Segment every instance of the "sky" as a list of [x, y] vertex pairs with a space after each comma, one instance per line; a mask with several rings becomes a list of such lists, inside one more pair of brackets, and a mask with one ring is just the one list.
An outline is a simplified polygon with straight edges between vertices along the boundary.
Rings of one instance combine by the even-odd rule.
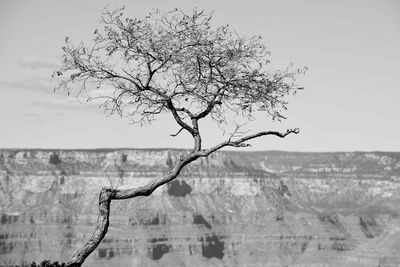
[[[188, 135], [181, 134], [176, 137], [171, 137], [179, 128], [169, 116], [163, 116], [151, 125], [144, 127], [129, 124], [128, 119], [115, 116], [108, 116], [95, 105], [69, 97], [62, 91], [53, 92], [54, 83], [50, 82], [50, 76], [61, 62], [62, 46], [67, 35], [73, 43], [90, 42], [94, 29], [100, 28], [99, 19], [102, 9], [108, 6], [112, 9], [125, 5], [128, 17], [143, 17], [154, 8], [166, 11], [176, 8], [189, 12], [195, 8], [213, 11], [214, 25], [228, 24], [240, 34], [248, 36], [261, 35], [271, 55], [272, 66], [283, 69], [292, 63], [297, 67], [307, 66], [309, 70], [297, 82], [306, 89], [289, 98], [287, 120], [280, 123], [261, 117], [248, 126], [252, 133], [267, 130], [284, 131], [288, 128], [301, 128], [300, 134], [280, 139], [276, 137], [263, 137], [250, 142], [253, 146], [245, 150], [330, 151], [400, 151], [400, 84], [400, 1], [391, 0], [285, 1], [214, 1], [207, 0], [195, 1], [106, 1], [102, 0], [80, 1], [34, 1], [0, 0], [0, 148], [191, 148], [192, 142]], [[204, 147], [209, 147], [226, 138], [214, 123], [199, 124], [203, 132]]]

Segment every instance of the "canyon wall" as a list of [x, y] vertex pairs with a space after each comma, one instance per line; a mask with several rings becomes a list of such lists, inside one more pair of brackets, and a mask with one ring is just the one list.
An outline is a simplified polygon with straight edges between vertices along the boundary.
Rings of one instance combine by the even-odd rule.
[[[337, 266], [400, 266], [400, 153], [378, 152], [329, 153], [261, 152], [237, 152], [227, 151], [215, 153], [208, 158], [198, 160], [185, 168], [178, 179], [157, 189], [151, 196], [112, 202], [110, 230], [102, 243], [88, 259], [85, 266]], [[128, 188], [141, 185], [169, 170], [183, 150], [124, 149], [114, 150], [22, 150], [0, 150], [0, 266], [10, 266], [24, 262], [50, 260], [66, 261], [71, 254], [90, 237], [97, 218], [98, 193], [103, 186]]]

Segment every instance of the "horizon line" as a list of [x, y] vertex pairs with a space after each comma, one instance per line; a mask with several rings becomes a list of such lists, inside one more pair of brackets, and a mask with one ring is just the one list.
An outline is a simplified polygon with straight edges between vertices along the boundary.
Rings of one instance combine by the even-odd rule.
[[[144, 148], [122, 147], [108, 147], [86, 148], [1, 148], [0, 146], [0, 151], [94, 151], [92, 152], [99, 151], [109, 151], [132, 150], [156, 150], [160, 151], [165, 150], [191, 150], [191, 148], [170, 148], [166, 147], [158, 148]], [[345, 150], [313, 151], [305, 151], [283, 150], [278, 150], [274, 149], [268, 150], [244, 150], [226, 149], [222, 149], [215, 152], [233, 152], [246, 153], [272, 152], [295, 153], [400, 153], [400, 151], [376, 150], [357, 150], [349, 151]]]

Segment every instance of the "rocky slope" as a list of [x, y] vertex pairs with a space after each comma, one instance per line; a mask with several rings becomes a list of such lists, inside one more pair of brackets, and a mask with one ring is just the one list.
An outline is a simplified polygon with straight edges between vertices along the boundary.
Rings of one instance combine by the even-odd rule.
[[[219, 152], [206, 159], [199, 160], [186, 167], [179, 179], [156, 190], [152, 196], [113, 202], [110, 230], [103, 242], [88, 260], [86, 266], [376, 266], [399, 266], [400, 260], [400, 153], [302, 153], [269, 151], [271, 152]], [[0, 150], [0, 266], [10, 266], [17, 263], [48, 259], [65, 261], [90, 236], [97, 217], [97, 199], [99, 190], [104, 186], [127, 188], [140, 185], [166, 172], [183, 151], [179, 150]]]

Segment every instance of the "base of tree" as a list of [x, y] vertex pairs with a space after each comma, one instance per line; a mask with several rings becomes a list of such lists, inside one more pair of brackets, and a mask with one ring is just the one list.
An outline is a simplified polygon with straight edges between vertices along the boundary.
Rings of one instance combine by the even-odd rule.
[[49, 260], [45, 260], [40, 263], [36, 263], [34, 262], [20, 265], [16, 265], [13, 267], [66, 267], [66, 264], [64, 263], [59, 263], [58, 261], [52, 262], [49, 261]]

